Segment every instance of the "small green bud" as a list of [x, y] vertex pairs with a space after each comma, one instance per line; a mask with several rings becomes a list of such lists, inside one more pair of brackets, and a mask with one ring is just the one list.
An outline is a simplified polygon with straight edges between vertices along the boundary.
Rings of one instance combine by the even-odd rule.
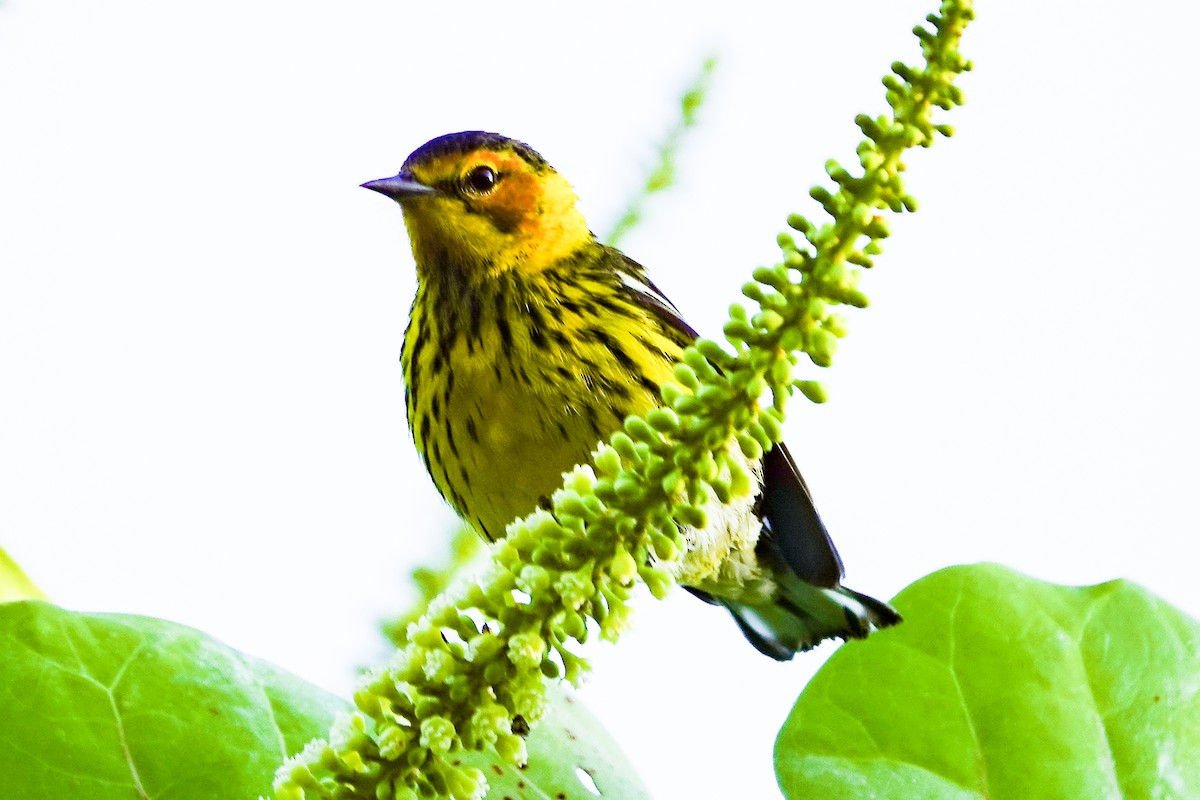
[[378, 748], [381, 757], [390, 761], [396, 760], [410, 744], [411, 736], [406, 729], [396, 725], [388, 725], [383, 728], [376, 738]]
[[801, 331], [790, 326], [782, 332], [779, 342], [779, 348], [787, 352], [792, 352], [798, 350], [802, 343], [803, 335]]
[[813, 328], [808, 332], [807, 343], [807, 351], [813, 363], [826, 368], [832, 364], [833, 355], [836, 350], [836, 337], [821, 328]]
[[787, 218], [787, 225], [795, 230], [806, 233], [812, 228], [812, 224], [802, 215], [797, 213], [791, 213]]
[[483, 800], [486, 784], [483, 773], [476, 768], [460, 769], [447, 765], [442, 774], [445, 779], [447, 792], [453, 800]]
[[701, 402], [710, 408], [714, 408], [731, 400], [731, 392], [726, 386], [719, 384], [706, 384], [700, 388], [696, 395]]
[[[491, 744], [495, 742], [497, 735], [510, 732], [510, 720], [507, 710], [497, 703], [486, 700], [480, 700], [473, 710], [468, 725], [468, 730], [472, 737], [468, 744], [474, 747]], [[495, 662], [501, 666], [505, 666], [500, 662]]]
[[784, 264], [787, 268], [803, 272], [808, 264], [811, 257], [807, 251], [796, 250], [788, 251], [784, 258]]
[[434, 761], [429, 766], [423, 769], [423, 773], [418, 780], [422, 782], [421, 790], [423, 794], [427, 794], [425, 787], [427, 786], [433, 791], [427, 792], [441, 798], [449, 796], [449, 789], [445, 777], [442, 772], [435, 770], [439, 762]]
[[645, 419], [635, 416], [629, 416], [624, 423], [624, 429], [629, 436], [636, 442], [640, 442], [651, 443], [661, 441], [660, 435], [649, 425]]
[[441, 636], [440, 630], [435, 628], [421, 627], [417, 625], [410, 626], [409, 637], [409, 642], [420, 647], [429, 649], [443, 647], [445, 643]]
[[484, 669], [484, 680], [489, 684], [494, 686], [502, 684], [507, 678], [510, 672], [509, 668], [502, 662], [497, 660], [493, 660], [486, 665]]
[[644, 471], [646, 478], [646, 482], [649, 484], [660, 482], [667, 475], [671, 468], [671, 463], [659, 455], [652, 455], [647, 460], [647, 466]]
[[668, 408], [655, 408], [646, 413], [646, 422], [657, 431], [664, 433], [674, 434], [678, 431], [679, 425], [679, 419], [676, 413], [672, 410]]
[[694, 415], [700, 412], [703, 408], [703, 404], [693, 395], [683, 395], [671, 404], [677, 413], [681, 415]]
[[594, 485], [596, 480], [596, 476], [590, 465], [583, 464], [576, 467], [568, 473], [564, 475], [565, 480], [564, 485], [568, 488], [581, 495], [589, 493]]
[[528, 759], [525, 741], [522, 737], [512, 734], [498, 736], [494, 746], [497, 752], [505, 761], [520, 766], [525, 764]]
[[639, 570], [639, 575], [646, 584], [652, 595], [657, 599], [664, 599], [674, 584], [674, 579], [667, 571], [653, 567], [645, 566]]
[[677, 557], [679, 553], [678, 549], [672, 538], [660, 533], [656, 533], [651, 536], [652, 545], [655, 555], [660, 561], [674, 561]]
[[526, 565], [521, 571], [516, 583], [517, 588], [532, 596], [539, 594], [550, 585], [551, 580], [549, 571], [542, 567], [534, 565]]
[[772, 442], [778, 442], [783, 439], [781, 421], [771, 409], [764, 409], [762, 413], [759, 415], [758, 422]]
[[831, 314], [824, 323], [824, 327], [837, 337], [844, 337], [848, 334], [847, 321], [843, 315], [837, 314]]
[[418, 696], [414, 705], [414, 710], [415, 716], [422, 718], [433, 717], [441, 711], [441, 703], [438, 698], [423, 694]]
[[546, 642], [539, 634], [532, 632], [514, 634], [509, 640], [507, 651], [509, 660], [520, 669], [532, 669], [540, 664], [546, 652]]
[[745, 432], [739, 432], [736, 437], [740, 449], [747, 459], [756, 460], [762, 457], [763, 452], [763, 448], [753, 436]]
[[864, 268], [871, 268], [874, 266], [873, 261], [861, 251], [857, 250], [847, 254], [846, 259], [851, 263]]
[[631, 555], [622, 548], [617, 550], [610, 562], [609, 571], [614, 580], [621, 584], [629, 584], [638, 572], [637, 564]]
[[593, 462], [602, 475], [609, 477], [614, 477], [619, 471], [621, 466], [619, 454], [609, 445], [601, 443], [594, 455]]
[[770, 286], [778, 291], [782, 291], [790, 285], [790, 281], [788, 277], [787, 270], [781, 265], [777, 265], [772, 267], [759, 267], [754, 270], [752, 274], [754, 279], [760, 283]]
[[577, 609], [594, 596], [596, 590], [591, 578], [591, 566], [586, 566], [576, 571], [569, 571], [561, 573], [555, 581], [554, 585], [564, 605], [573, 609]]
[[856, 308], [866, 308], [869, 304], [869, 299], [865, 294], [855, 289], [845, 291], [842, 295], [842, 301], [846, 304]]
[[623, 431], [617, 431], [608, 441], [626, 462], [635, 465], [642, 463], [642, 458], [637, 452], [637, 447], [634, 446], [634, 440], [630, 439], [628, 434]]
[[[735, 341], [743, 341], [752, 342], [756, 340], [757, 332], [751, 324], [744, 320], [731, 320], [725, 323], [723, 330], [724, 335], [729, 339]], [[696, 387], [688, 383], [680, 377], [677, 365], [675, 376], [681, 382], [693, 389]]]
[[587, 506], [576, 492], [566, 489], [560, 489], [552, 495], [552, 500], [556, 513], [562, 513], [569, 514], [587, 519], [590, 515]]
[[600, 478], [593, 489], [596, 502], [601, 506], [611, 504], [615, 501], [617, 495], [614, 489], [613, 482], [610, 478]]
[[469, 641], [468, 658], [471, 662], [478, 663], [494, 658], [504, 646], [503, 640], [498, 636], [492, 633], [475, 635]]
[[826, 391], [822, 384], [816, 381], [800, 380], [794, 383], [797, 389], [810, 401], [818, 404], [826, 402], [828, 398]]
[[[749, 281], [742, 285], [741, 290], [744, 296], [761, 304], [766, 294], [763, 285], [757, 282]], [[738, 304], [733, 304], [730, 309], [731, 313], [730, 315], [731, 319], [740, 322], [747, 322], [749, 317], [744, 307]], [[732, 313], [736, 310], [737, 313]]]
[[669, 497], [674, 497], [683, 487], [684, 476], [680, 469], [676, 468], [668, 472], [661, 482], [663, 492]]
[[390, 702], [385, 698], [380, 696], [368, 687], [360, 686], [354, 693], [352, 697], [355, 707], [369, 716], [373, 716], [381, 710], [390, 707]]
[[427, 748], [433, 753], [442, 754], [449, 752], [457, 738], [457, 733], [452, 722], [447, 718], [440, 716], [432, 716], [421, 721], [420, 728], [420, 747]]
[[[534, 550], [531, 560], [543, 567], [555, 568], [558, 564], [558, 551], [541, 547]], [[575, 533], [582, 533], [586, 524], [582, 518], [561, 511], [557, 516], [564, 531]]]
[[555, 631], [565, 637], [569, 637], [578, 640], [582, 640], [586, 635], [586, 625], [583, 618], [580, 614], [569, 611], [562, 611], [558, 616], [552, 626]]
[[431, 683], [444, 683], [456, 670], [456, 664], [452, 655], [447, 650], [432, 650], [427, 654], [424, 666], [424, 673], [427, 680]]
[[290, 760], [285, 765], [288, 770], [287, 781], [299, 787], [305, 787], [314, 788], [318, 786], [317, 779], [313, 774], [308, 763], [302, 761], [298, 762]]
[[699, 339], [695, 345], [696, 349], [712, 364], [721, 369], [727, 369], [734, 358], [734, 357], [723, 348], [720, 343], [710, 339]]
[[672, 382], [666, 382], [661, 387], [661, 396], [664, 403], [669, 406], [674, 406], [681, 397], [687, 396], [681, 387]]
[[715, 379], [719, 374], [707, 357], [701, 350], [694, 346], [686, 349], [682, 356], [683, 362], [691, 368], [699, 379], [706, 382]]
[[674, 368], [674, 376], [677, 381], [685, 387], [694, 391], [699, 387], [700, 383], [698, 378], [694, 370], [686, 364], [676, 364]]
[[752, 491], [752, 479], [748, 470], [736, 461], [730, 460], [728, 465], [730, 472], [730, 490], [735, 496], [742, 497], [750, 495]]
[[771, 332], [782, 326], [784, 321], [781, 315], [773, 310], [765, 309], [754, 317], [754, 324], [761, 329]]
[[622, 474], [614, 483], [614, 489], [619, 496], [628, 501], [635, 501], [643, 496], [642, 484], [631, 475], [627, 474]]

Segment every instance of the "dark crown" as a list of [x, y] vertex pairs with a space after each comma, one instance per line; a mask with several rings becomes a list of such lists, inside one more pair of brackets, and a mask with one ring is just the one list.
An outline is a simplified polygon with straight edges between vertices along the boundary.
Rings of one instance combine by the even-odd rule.
[[402, 170], [409, 170], [415, 165], [427, 162], [440, 156], [451, 154], [463, 154], [481, 149], [498, 151], [507, 150], [514, 152], [539, 172], [550, 166], [539, 154], [526, 144], [499, 134], [481, 131], [465, 131], [440, 136], [429, 141], [410, 154], [403, 165]]

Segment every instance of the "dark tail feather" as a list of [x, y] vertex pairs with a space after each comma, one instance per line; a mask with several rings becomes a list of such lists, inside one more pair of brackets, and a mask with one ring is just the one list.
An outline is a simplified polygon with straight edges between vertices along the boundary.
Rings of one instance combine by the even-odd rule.
[[702, 599], [713, 600], [728, 609], [751, 644], [763, 654], [780, 661], [790, 660], [796, 652], [806, 651], [827, 638], [865, 638], [871, 630], [885, 628], [901, 621], [900, 615], [888, 604], [841, 586], [842, 562], [816, 510], [807, 488], [785, 447], [781, 443], [764, 456], [764, 490], [759, 505], [764, 527], [755, 552], [760, 565], [770, 568], [780, 589], [770, 604], [755, 605], [719, 597], [710, 598], [700, 593]]

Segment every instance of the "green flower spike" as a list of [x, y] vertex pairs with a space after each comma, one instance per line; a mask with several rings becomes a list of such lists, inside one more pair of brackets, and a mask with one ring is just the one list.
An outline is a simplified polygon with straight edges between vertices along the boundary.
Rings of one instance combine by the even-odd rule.
[[[879, 213], [915, 209], [899, 178], [905, 149], [928, 145], [951, 130], [930, 120], [934, 108], [949, 108], [963, 101], [951, 81], [970, 66], [956, 50], [962, 30], [974, 15], [968, 0], [945, 2], [926, 28], [915, 29], [926, 61], [920, 68], [897, 64], [884, 82], [893, 116], [856, 119], [866, 138], [858, 148], [863, 173], [856, 177], [833, 162], [826, 168], [837, 189], [815, 188], [811, 193], [831, 218], [820, 226], [796, 215], [788, 223], [805, 237], [806, 245], [781, 235], [782, 263], [756, 270], [744, 293], [760, 307], [755, 313], [735, 306], [725, 327], [727, 345], [703, 340], [687, 351], [675, 374], [679, 385], [663, 387], [664, 411], [632, 419], [593, 454], [594, 467], [582, 466], [567, 474], [550, 512], [538, 511], [509, 525], [507, 537], [491, 546], [492, 563], [479, 578], [441, 595], [407, 631], [408, 642], [389, 666], [370, 675], [356, 694], [357, 713], [336, 723], [327, 743], [314, 743], [281, 767], [274, 782], [277, 799], [443, 797], [478, 800], [487, 790], [481, 771], [454, 765], [462, 751], [492, 747], [509, 762], [522, 763], [527, 752], [520, 732], [543, 716], [548, 675], [578, 682], [588, 663], [572, 649], [594, 632], [612, 641], [627, 627], [636, 574], [656, 598], [665, 596], [690, 558], [677, 525], [702, 526], [708, 498], [745, 494], [749, 483], [728, 455], [735, 448], [751, 452], [780, 441], [783, 404], [794, 389], [816, 401], [825, 396], [817, 384], [794, 378], [795, 354], [802, 352], [816, 365], [829, 366], [846, 324], [832, 309], [839, 305], [866, 306], [867, 300], [857, 287], [859, 269], [870, 265], [888, 231]], [[758, 399], [769, 391], [773, 405], [761, 409]]]

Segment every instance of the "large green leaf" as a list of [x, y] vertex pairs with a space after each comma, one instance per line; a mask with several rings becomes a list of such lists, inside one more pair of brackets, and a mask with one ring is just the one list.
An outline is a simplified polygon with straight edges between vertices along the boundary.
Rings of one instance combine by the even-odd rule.
[[1200, 797], [1200, 624], [1134, 584], [1120, 581], [1080, 588], [1051, 585], [994, 565], [946, 568], [915, 583], [894, 599], [906, 623], [846, 646], [833, 656], [804, 690], [776, 740], [775, 760], [779, 784], [788, 798], [976, 799], [1007, 800]]
[[269, 792], [274, 770], [286, 756], [327, 731], [335, 713], [347, 709], [346, 703], [267, 663], [245, 656], [186, 626], [139, 616], [72, 613], [42, 601], [20, 601], [0, 605], [0, 797], [24, 800], [147, 800], [212, 800], [216, 798], [253, 798]]

